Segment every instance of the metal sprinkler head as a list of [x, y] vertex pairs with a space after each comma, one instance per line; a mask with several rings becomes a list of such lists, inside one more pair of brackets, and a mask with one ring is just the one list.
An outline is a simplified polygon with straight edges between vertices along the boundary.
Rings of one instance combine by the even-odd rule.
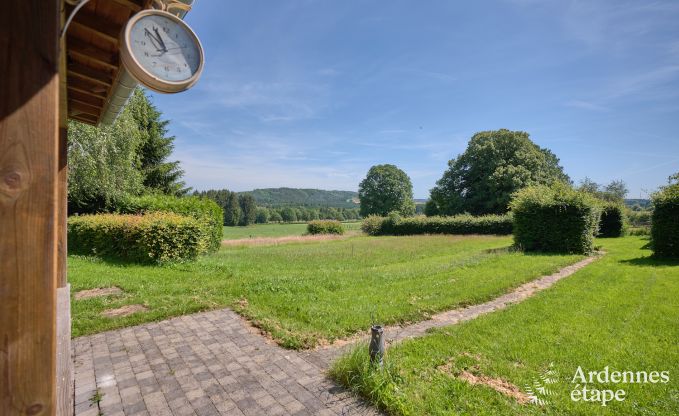
[[371, 328], [371, 340], [369, 346], [369, 350], [371, 366], [376, 364], [381, 367], [383, 364], [383, 357], [385, 352], [385, 348], [384, 331], [383, 327], [379, 325], [373, 325]]

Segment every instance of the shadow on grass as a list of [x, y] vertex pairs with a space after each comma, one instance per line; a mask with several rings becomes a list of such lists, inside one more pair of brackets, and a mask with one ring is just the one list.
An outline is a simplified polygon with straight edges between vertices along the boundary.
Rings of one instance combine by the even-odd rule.
[[621, 260], [618, 262], [625, 264], [636, 266], [652, 267], [671, 266], [679, 266], [679, 259], [664, 258], [660, 258], [652, 256], [646, 256], [637, 258]]

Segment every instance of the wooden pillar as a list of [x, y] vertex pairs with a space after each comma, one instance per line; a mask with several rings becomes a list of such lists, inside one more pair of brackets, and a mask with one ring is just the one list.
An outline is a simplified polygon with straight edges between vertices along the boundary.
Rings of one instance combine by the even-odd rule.
[[57, 255], [58, 128], [59, 81], [58, 77], [59, 55], [58, 41], [60, 0], [12, 0], [4, 2], [0, 19], [0, 153], [0, 415], [55, 415], [56, 365], [55, 318]]
[[[57, 288], [56, 317], [56, 416], [62, 416], [73, 415], [74, 404], [73, 361], [71, 351], [71, 321], [70, 288], [67, 277], [67, 214], [68, 170], [67, 151], [68, 115], [66, 49], [66, 38], [64, 37], [60, 40], [59, 91], [59, 117], [57, 207], [57, 273], [56, 284]], [[66, 18], [65, 2], [61, 1], [61, 24], [62, 28]]]

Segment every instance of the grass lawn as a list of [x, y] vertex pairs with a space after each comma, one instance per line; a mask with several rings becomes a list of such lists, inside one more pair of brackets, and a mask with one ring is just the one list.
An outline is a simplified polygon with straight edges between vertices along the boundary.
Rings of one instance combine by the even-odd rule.
[[[264, 237], [272, 237], [301, 236], [307, 232], [307, 223], [274, 223], [272, 224], [258, 224], [250, 226], [223, 227], [223, 239], [240, 239]], [[345, 231], [356, 231], [360, 230], [360, 222], [349, 222], [343, 224]]]
[[[511, 237], [479, 236], [456, 237], [452, 236], [369, 237], [362, 236], [324, 242], [287, 244], [274, 246], [224, 247], [216, 254], [199, 259], [196, 263], [161, 266], [149, 266], [108, 263], [99, 259], [73, 256], [69, 257], [69, 276], [73, 291], [98, 287], [118, 286], [124, 290], [124, 296], [73, 301], [73, 335], [77, 336], [203, 310], [227, 306], [232, 307], [269, 332], [282, 345], [293, 348], [311, 347], [322, 339], [329, 340], [345, 337], [370, 326], [371, 316], [385, 324], [423, 320], [434, 312], [488, 300], [528, 281], [577, 261], [582, 256], [530, 255], [502, 250], [511, 244]], [[103, 310], [129, 304], [145, 304], [150, 310], [127, 317], [109, 318], [99, 316]]]
[[[431, 415], [675, 415], [679, 414], [679, 262], [668, 262], [649, 259], [650, 251], [642, 248], [648, 241], [640, 237], [598, 240], [609, 254], [523, 303], [466, 323], [437, 330], [430, 335], [396, 345], [388, 350], [383, 371], [370, 369], [365, 348], [344, 357], [334, 364], [332, 375], [393, 414]], [[626, 399], [621, 402], [609, 402], [606, 407], [594, 402], [572, 401], [570, 395], [576, 384], [571, 383], [579, 365], [585, 371], [603, 371], [607, 365], [610, 371], [670, 371], [670, 383], [630, 384], [603, 382], [587, 385], [599, 389], [626, 390]], [[548, 387], [555, 393], [544, 406], [521, 404], [483, 385], [473, 386], [455, 377], [462, 371], [507, 380], [524, 390], [549, 368], [551, 362], [559, 380]]]

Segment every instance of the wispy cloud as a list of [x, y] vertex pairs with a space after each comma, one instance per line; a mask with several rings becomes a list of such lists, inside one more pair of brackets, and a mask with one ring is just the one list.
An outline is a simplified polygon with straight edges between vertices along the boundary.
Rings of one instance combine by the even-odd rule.
[[610, 108], [595, 103], [582, 100], [571, 100], [565, 103], [566, 106], [581, 109], [595, 111], [610, 111]]

